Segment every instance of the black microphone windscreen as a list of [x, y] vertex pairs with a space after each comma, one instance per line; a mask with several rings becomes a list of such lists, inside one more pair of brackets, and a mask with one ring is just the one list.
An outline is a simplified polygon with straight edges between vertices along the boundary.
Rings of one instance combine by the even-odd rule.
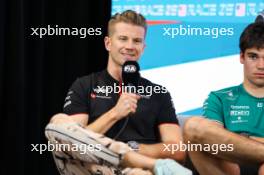
[[140, 69], [139, 64], [135, 61], [127, 61], [123, 64], [122, 69], [122, 79], [125, 86], [138, 86], [138, 83], [140, 75], [139, 71]]

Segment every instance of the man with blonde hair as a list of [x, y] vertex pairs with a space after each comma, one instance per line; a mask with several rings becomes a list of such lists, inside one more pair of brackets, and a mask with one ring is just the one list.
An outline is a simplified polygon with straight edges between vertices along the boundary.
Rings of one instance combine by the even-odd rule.
[[[126, 167], [133, 167], [144, 168], [139, 170], [135, 174], [151, 173], [155, 169], [156, 174], [163, 174], [170, 175], [178, 173], [189, 172], [175, 161], [183, 162], [185, 156], [185, 152], [177, 151], [173, 154], [169, 151], [164, 151], [164, 145], [171, 144], [178, 144], [182, 139], [181, 133], [170, 95], [166, 89], [164, 87], [157, 85], [142, 77], [139, 77], [138, 84], [143, 87], [153, 87], [166, 90], [164, 93], [157, 93], [153, 92], [151, 96], [146, 96], [145, 94], [125, 92], [105, 94], [106, 89], [101, 87], [111, 87], [115, 84], [120, 85], [122, 81], [122, 66], [127, 61], [138, 61], [145, 48], [145, 40], [147, 29], [147, 24], [145, 19], [142, 15], [130, 10], [128, 10], [122, 13], [114, 15], [110, 20], [108, 26], [108, 35], [104, 40], [106, 49], [109, 53], [107, 69], [78, 79], [74, 82], [69, 91], [65, 101], [64, 110], [64, 114], [58, 114], [52, 118], [51, 123], [61, 127], [66, 123], [78, 123], [79, 126], [69, 126], [70, 132], [76, 129], [79, 135], [85, 134], [89, 135], [90, 140], [94, 140], [103, 145], [103, 150], [107, 151], [108, 148], [120, 157], [122, 164]], [[58, 135], [59, 131], [53, 132], [54, 126], [47, 130], [48, 137], [52, 140], [53, 134]], [[112, 163], [110, 170], [114, 175], [120, 173], [120, 169], [117, 167], [112, 168]], [[93, 152], [92, 155], [103, 160], [105, 159]], [[105, 161], [99, 161], [104, 168], [107, 168]], [[98, 167], [96, 170], [104, 174]], [[128, 147], [134, 150], [129, 152]], [[88, 130], [89, 132], [82, 131], [83, 129]], [[86, 143], [90, 141], [81, 140]], [[111, 162], [111, 157], [107, 163]], [[142, 169], [148, 169], [148, 172]]]

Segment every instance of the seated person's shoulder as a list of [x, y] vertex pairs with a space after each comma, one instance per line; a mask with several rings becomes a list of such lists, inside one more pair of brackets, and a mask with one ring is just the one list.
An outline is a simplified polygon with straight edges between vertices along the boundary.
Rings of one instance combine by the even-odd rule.
[[101, 72], [94, 72], [84, 76], [79, 77], [78, 76], [75, 80], [72, 85], [72, 87], [81, 87], [86, 88], [84, 87], [89, 87], [96, 82], [101, 79], [101, 77], [105, 76], [104, 75], [104, 71], [99, 71]]
[[209, 96], [215, 96], [221, 99], [227, 99], [227, 100], [236, 98], [237, 97], [241, 94], [243, 86], [242, 88], [242, 85], [237, 85], [239, 86], [234, 86], [225, 88], [218, 90], [210, 92]]

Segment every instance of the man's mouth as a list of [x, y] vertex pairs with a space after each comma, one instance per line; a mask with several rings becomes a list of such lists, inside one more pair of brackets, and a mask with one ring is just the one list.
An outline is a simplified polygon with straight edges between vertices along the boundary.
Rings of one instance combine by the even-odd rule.
[[133, 60], [135, 56], [134, 54], [130, 54], [122, 53], [122, 54], [126, 60]]
[[257, 77], [264, 78], [264, 73], [255, 73], [253, 74]]

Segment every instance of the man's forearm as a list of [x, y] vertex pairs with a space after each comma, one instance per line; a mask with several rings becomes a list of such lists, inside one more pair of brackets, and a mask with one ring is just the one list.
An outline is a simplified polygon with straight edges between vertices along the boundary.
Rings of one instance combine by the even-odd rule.
[[249, 137], [254, 140], [264, 144], [264, 138], [251, 136]]
[[97, 133], [104, 134], [119, 120], [116, 117], [116, 115], [114, 111], [115, 110], [109, 110], [109, 111], [105, 113], [96, 120], [90, 124], [88, 124], [85, 128], [92, 130], [92, 131]]
[[202, 135], [200, 135], [196, 136], [193, 143], [199, 143], [212, 145], [213, 144], [223, 144], [227, 145], [229, 144], [233, 144], [233, 151], [219, 151], [217, 155], [215, 156], [229, 160], [235, 161], [241, 163], [263, 163], [264, 161], [264, 145], [259, 142], [231, 132], [221, 127], [215, 126], [209, 126], [211, 127], [201, 128], [202, 129], [203, 129]]
[[97, 133], [104, 134], [118, 121], [126, 117], [131, 113], [135, 113], [136, 112], [137, 104], [136, 106], [137, 100], [141, 97], [137, 95], [130, 93], [122, 93], [122, 95], [120, 96], [118, 101], [116, 105], [111, 109], [98, 118], [92, 123], [85, 127]]
[[[176, 150], [172, 150], [170, 146], [168, 146], [176, 143], [164, 142], [166, 143], [148, 144], [141, 144], [139, 145], [139, 149], [138, 153], [151, 157], [156, 158], [170, 158], [175, 160], [179, 162], [183, 162], [185, 158], [185, 153], [184, 151]], [[169, 148], [171, 149], [168, 149]]]

